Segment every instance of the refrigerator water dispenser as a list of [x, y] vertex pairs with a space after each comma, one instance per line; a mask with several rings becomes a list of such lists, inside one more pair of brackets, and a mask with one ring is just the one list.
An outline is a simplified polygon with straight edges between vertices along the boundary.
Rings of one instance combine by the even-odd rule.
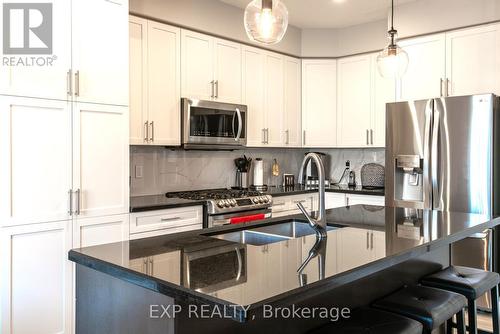
[[422, 167], [423, 163], [423, 159], [418, 155], [398, 155], [395, 159], [395, 173], [394, 177], [396, 182], [394, 183], [395, 187], [394, 192], [396, 201], [415, 202], [423, 202], [423, 171]]

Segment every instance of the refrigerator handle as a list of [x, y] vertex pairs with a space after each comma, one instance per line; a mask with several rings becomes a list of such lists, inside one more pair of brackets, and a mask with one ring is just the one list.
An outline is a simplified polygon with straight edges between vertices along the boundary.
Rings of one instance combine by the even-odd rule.
[[432, 149], [431, 145], [432, 139], [432, 122], [434, 105], [434, 101], [432, 99], [427, 101], [425, 112], [424, 142], [423, 155], [423, 159], [424, 163], [423, 168], [423, 192], [424, 208], [432, 208], [432, 169], [431, 171], [432, 164], [431, 157]]
[[433, 116], [432, 128], [431, 141], [431, 173], [432, 195], [432, 208], [437, 210], [440, 206], [440, 197], [439, 182], [438, 178], [440, 174], [439, 171], [439, 163], [438, 150], [439, 136], [440, 112], [437, 107], [437, 103], [435, 101], [434, 105]]

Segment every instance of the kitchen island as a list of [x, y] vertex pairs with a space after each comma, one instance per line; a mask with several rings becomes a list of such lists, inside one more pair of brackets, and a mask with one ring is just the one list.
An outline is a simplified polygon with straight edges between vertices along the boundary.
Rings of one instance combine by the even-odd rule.
[[[76, 263], [76, 328], [78, 334], [100, 332], [115, 333], [302, 333], [348, 314], [350, 309], [369, 304], [373, 301], [448, 265], [450, 245], [469, 236], [500, 224], [500, 220], [473, 214], [360, 205], [327, 210], [328, 237], [319, 243], [312, 231], [307, 230], [302, 216], [281, 217], [258, 222], [207, 229], [72, 250], [68, 258]], [[326, 317], [319, 313], [322, 309], [329, 311]], [[310, 262], [304, 262], [310, 254]]]

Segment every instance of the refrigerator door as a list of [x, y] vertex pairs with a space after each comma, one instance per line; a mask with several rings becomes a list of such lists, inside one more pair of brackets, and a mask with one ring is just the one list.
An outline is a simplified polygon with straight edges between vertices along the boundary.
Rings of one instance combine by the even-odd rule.
[[431, 143], [431, 176], [433, 209], [462, 212], [477, 213], [490, 215], [492, 211], [492, 196], [493, 132], [493, 117], [494, 95], [477, 95], [475, 96], [453, 97], [435, 99]]
[[431, 129], [434, 100], [421, 100], [387, 104], [386, 123], [386, 170], [385, 174], [386, 182], [385, 189], [387, 206], [397, 206], [422, 209], [432, 207], [431, 199], [430, 172], [430, 159]]

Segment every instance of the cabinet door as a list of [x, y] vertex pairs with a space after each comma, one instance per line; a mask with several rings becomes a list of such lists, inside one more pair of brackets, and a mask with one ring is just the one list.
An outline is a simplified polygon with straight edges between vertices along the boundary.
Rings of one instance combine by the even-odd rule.
[[337, 78], [337, 145], [345, 147], [363, 147], [370, 146], [371, 112], [371, 59], [370, 55], [341, 58], [337, 63], [338, 69]]
[[181, 267], [181, 251], [175, 251], [173, 252], [165, 253], [157, 255], [152, 256], [150, 260], [150, 270], [156, 278], [159, 278], [172, 283], [180, 285], [181, 275], [180, 269]]
[[218, 101], [241, 104], [242, 80], [242, 68], [241, 64], [242, 60], [241, 46], [240, 44], [218, 39], [214, 39], [214, 80], [216, 80], [215, 85], [215, 97]]
[[[4, 55], [5, 59], [12, 57], [15, 63], [14, 66], [7, 66], [3, 61], [0, 65], [0, 94], [14, 95], [21, 96], [64, 100], [68, 99], [68, 85], [67, 74], [71, 67], [71, 31], [69, 28], [71, 25], [71, 2], [67, 0], [56, 0], [52, 2], [52, 22], [53, 26], [52, 33], [52, 51], [50, 54], [22, 55]], [[25, 45], [47, 45], [43, 40], [39, 40], [32, 32], [29, 41], [15, 41], [15, 34], [14, 25], [11, 25], [12, 35], [11, 44], [14, 47]], [[15, 11], [11, 11], [11, 19], [13, 23], [18, 22], [22, 24], [22, 18], [16, 18]], [[32, 56], [36, 59], [35, 64], [30, 64]], [[4, 38], [8, 32], [4, 31]], [[26, 63], [22, 60], [27, 59]], [[5, 15], [9, 15], [6, 11]], [[18, 63], [21, 59], [22, 63]]]
[[5, 96], [0, 96], [0, 185], [0, 225], [25, 224], [69, 219], [69, 192], [72, 187], [71, 175], [72, 163], [72, 144], [71, 106], [70, 102]]
[[74, 107], [74, 144], [73, 153], [74, 159], [73, 182], [73, 189], [80, 189], [79, 203], [80, 217], [95, 216], [129, 213], [129, 156], [128, 133], [128, 107], [77, 103]]
[[400, 42], [400, 46], [408, 53], [409, 61], [408, 69], [402, 78], [398, 86], [399, 91], [398, 96], [400, 101], [415, 100], [438, 97], [442, 95], [442, 86], [441, 82], [445, 77], [445, 34], [438, 34], [436, 35], [428, 36], [411, 39]]
[[181, 54], [181, 93], [182, 97], [208, 100], [213, 98], [214, 94], [213, 75], [213, 38], [206, 35], [186, 30], [181, 30], [181, 45], [182, 49]]
[[302, 141], [301, 130], [302, 126], [301, 115], [301, 63], [300, 59], [285, 57], [284, 79], [285, 91], [284, 103], [285, 125], [285, 144], [290, 147], [301, 147]]
[[382, 231], [372, 231], [372, 245], [375, 259], [379, 259], [386, 256], [386, 233]]
[[148, 73], [147, 77], [148, 97], [147, 104], [148, 102], [149, 137], [150, 143], [157, 145], [180, 145], [180, 33], [180, 29], [170, 26], [152, 21], [148, 21]]
[[365, 229], [361, 229], [346, 227], [337, 230], [337, 240], [338, 244], [337, 255], [337, 265], [340, 272], [346, 271], [370, 262], [373, 258], [373, 251], [371, 248], [371, 231]]
[[244, 47], [242, 52], [243, 80], [243, 104], [247, 105], [248, 109], [247, 124], [247, 146], [256, 147], [260, 147], [264, 145], [264, 135], [263, 135], [265, 124], [265, 93], [264, 82], [265, 56], [262, 50], [248, 47]]
[[326, 199], [325, 197], [326, 205], [325, 203], [326, 209], [328, 209], [342, 207], [346, 206], [346, 195], [343, 193], [337, 193], [327, 192], [325, 195]]
[[86, 247], [109, 243], [124, 241], [129, 239], [129, 217], [128, 213], [123, 215], [115, 215], [103, 217], [81, 218], [77, 218], [73, 234], [73, 248]]
[[336, 60], [304, 60], [302, 63], [302, 108], [303, 130], [303, 146], [308, 147], [334, 147], [336, 144], [336, 131], [337, 127], [336, 120], [336, 78]]
[[447, 94], [455, 96], [489, 93], [500, 94], [500, 25], [495, 24], [451, 32], [446, 34], [446, 75], [449, 80]]
[[147, 96], [147, 52], [148, 48], [147, 29], [147, 20], [130, 15], [129, 20], [129, 79], [130, 94], [129, 98], [130, 118], [130, 144], [139, 145], [147, 143], [146, 133], [145, 129], [149, 122], [147, 118], [148, 103]]
[[374, 137], [370, 139], [372, 146], [379, 147], [385, 147], [386, 110], [386, 104], [389, 103], [395, 102], [396, 98], [396, 84], [394, 80], [382, 77], [377, 68], [376, 61], [377, 53], [372, 56], [372, 78], [373, 82], [372, 89], [372, 103], [371, 128], [372, 132], [370, 135]]
[[266, 143], [270, 146], [279, 147], [284, 145], [284, 116], [283, 112], [284, 108], [284, 75], [284, 65], [283, 56], [269, 52], [266, 56], [265, 85], [266, 99]]
[[72, 0], [72, 45], [73, 69], [75, 76], [75, 84], [74, 93], [77, 100], [81, 102], [87, 102], [120, 105], [129, 105], [129, 78], [128, 74], [129, 64], [128, 53], [129, 49], [128, 42], [128, 4], [102, 0]]
[[[0, 228], [0, 273], [1, 323], [0, 332], [5, 333], [72, 333], [72, 307], [74, 299], [72, 297], [72, 263], [67, 260], [68, 252], [72, 247], [71, 242], [71, 220], [64, 221]], [[33, 280], [38, 280], [38, 284]]]
[[385, 196], [367, 195], [348, 194], [346, 195], [347, 199], [347, 205], [356, 205], [360, 204], [373, 205], [384, 206], [385, 204]]

